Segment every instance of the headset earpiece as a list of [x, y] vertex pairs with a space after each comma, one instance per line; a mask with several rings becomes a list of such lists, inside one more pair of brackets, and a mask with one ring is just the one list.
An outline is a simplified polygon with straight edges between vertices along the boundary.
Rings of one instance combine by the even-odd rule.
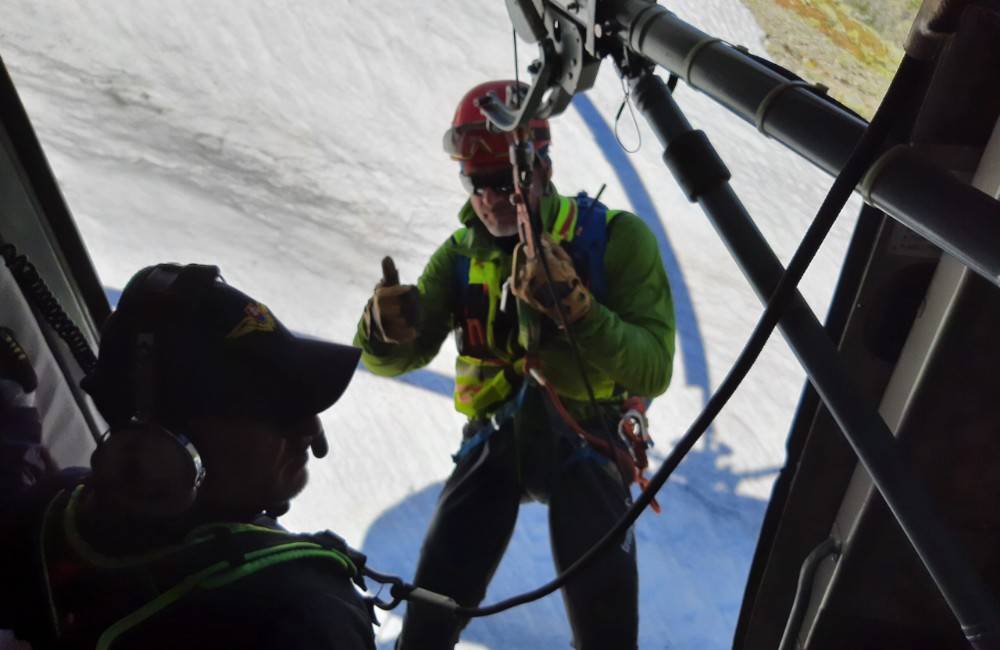
[[130, 514], [152, 518], [177, 516], [191, 508], [205, 474], [199, 453], [192, 443], [185, 437], [171, 432], [158, 424], [133, 422], [126, 426], [110, 431], [91, 458], [95, 487], [119, 507]]
[[[93, 481], [99, 492], [123, 510], [137, 516], [152, 518], [178, 516], [192, 507], [205, 472], [198, 450], [187, 437], [171, 431], [159, 422], [157, 384], [157, 344], [166, 323], [184, 309], [193, 310], [203, 296], [220, 276], [216, 266], [193, 265], [161, 265], [151, 267], [126, 289], [119, 304], [119, 310], [113, 317], [125, 322], [117, 324], [133, 332], [131, 349], [132, 403], [114, 412], [126, 411], [131, 415], [127, 424], [112, 427], [92, 455]], [[123, 393], [122, 387], [112, 391], [95, 379], [93, 389], [99, 395]]]

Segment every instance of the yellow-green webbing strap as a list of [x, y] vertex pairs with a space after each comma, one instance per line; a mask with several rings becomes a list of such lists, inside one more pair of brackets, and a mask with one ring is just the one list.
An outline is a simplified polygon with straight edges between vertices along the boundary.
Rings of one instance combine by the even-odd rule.
[[218, 562], [188, 577], [139, 609], [110, 626], [98, 639], [97, 650], [108, 650], [121, 635], [136, 627], [173, 604], [195, 589], [213, 589], [222, 587], [277, 564], [307, 558], [322, 558], [332, 560], [351, 575], [357, 574], [357, 568], [347, 556], [335, 550], [328, 550], [317, 544], [309, 542], [293, 542], [277, 546], [250, 552], [244, 555], [245, 562], [233, 567], [226, 561]]
[[[222, 587], [277, 564], [308, 558], [320, 558], [332, 560], [352, 578], [358, 571], [353, 562], [343, 553], [307, 539], [296, 538], [287, 532], [250, 524], [208, 524], [189, 532], [183, 543], [166, 547], [147, 553], [128, 556], [110, 556], [99, 552], [83, 539], [77, 525], [78, 509], [84, 486], [78, 486], [70, 495], [62, 514], [63, 533], [70, 546], [83, 560], [98, 569], [116, 570], [140, 568], [172, 555], [187, 551], [206, 542], [218, 539], [219, 532], [235, 535], [252, 533], [281, 536], [292, 541], [244, 552], [236, 565], [226, 561], [216, 562], [190, 575], [137, 610], [113, 624], [102, 633], [97, 646], [101, 650], [109, 648], [122, 635], [176, 602], [195, 589], [213, 589]], [[57, 637], [60, 633], [60, 622], [50, 582], [45, 549], [50, 529], [56, 518], [56, 503], [66, 495], [63, 490], [49, 504], [44, 516], [41, 540], [42, 548], [42, 566], [54, 629]]]
[[63, 495], [65, 491], [61, 490], [48, 504], [44, 513], [39, 543], [41, 565], [49, 608], [49, 614], [52, 624], [54, 637], [58, 639], [61, 635], [61, 623], [54, 597], [53, 589], [50, 580], [46, 547], [50, 528], [54, 515], [55, 504]]
[[215, 540], [219, 531], [224, 530], [232, 534], [249, 533], [258, 533], [290, 537], [286, 531], [268, 528], [251, 524], [221, 523], [207, 524], [193, 530], [187, 535], [182, 543], [163, 547], [142, 554], [113, 556], [99, 552], [82, 537], [77, 524], [79, 504], [85, 487], [81, 485], [74, 488], [63, 514], [63, 525], [66, 538], [73, 550], [83, 559], [96, 568], [109, 569], [122, 569], [142, 566], [178, 553], [189, 551], [196, 545]]

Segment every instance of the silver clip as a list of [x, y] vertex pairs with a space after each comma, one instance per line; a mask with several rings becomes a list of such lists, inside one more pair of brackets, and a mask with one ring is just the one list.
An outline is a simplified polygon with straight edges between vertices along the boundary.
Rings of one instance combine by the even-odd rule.
[[507, 301], [508, 297], [510, 293], [510, 287], [512, 278], [508, 277], [501, 287], [501, 298], [499, 307], [501, 312], [506, 313]]

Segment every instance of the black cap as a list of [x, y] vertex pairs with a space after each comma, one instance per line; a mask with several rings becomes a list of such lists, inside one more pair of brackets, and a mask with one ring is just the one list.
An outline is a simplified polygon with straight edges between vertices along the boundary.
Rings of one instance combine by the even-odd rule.
[[340, 399], [356, 369], [361, 352], [357, 348], [292, 334], [262, 303], [224, 283], [215, 266], [164, 264], [146, 268], [134, 275], [123, 292], [117, 309], [104, 324], [97, 367], [80, 385], [92, 396], [108, 423], [121, 424], [135, 417], [150, 417], [169, 423], [200, 415], [244, 415], [254, 417], [281, 418], [319, 414]]

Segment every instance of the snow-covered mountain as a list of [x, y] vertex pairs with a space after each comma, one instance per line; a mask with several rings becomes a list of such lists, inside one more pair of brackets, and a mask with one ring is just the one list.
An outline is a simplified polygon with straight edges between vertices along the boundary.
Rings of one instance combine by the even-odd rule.
[[[100, 273], [112, 295], [136, 269], [157, 261], [215, 262], [229, 281], [270, 305], [288, 326], [312, 335], [348, 342], [387, 253], [394, 256], [404, 281], [414, 281], [432, 250], [452, 232], [463, 197], [455, 166], [441, 150], [441, 137], [463, 92], [482, 80], [513, 76], [513, 41], [503, 2], [440, 0], [211, 2], [138, 0], [108, 3], [8, 0], [0, 27], [0, 48]], [[663, 516], [644, 515], [637, 526], [641, 583], [641, 648], [714, 649], [728, 648], [760, 522], [804, 377], [783, 341], [775, 339], [707, 437], [684, 462], [661, 496]], [[624, 113], [616, 131], [626, 144], [643, 143], [637, 155], [627, 155], [617, 144], [613, 119], [624, 93], [609, 64], [595, 87], [552, 123], [556, 185], [565, 193], [608, 185], [602, 201], [641, 214], [657, 233], [674, 288], [680, 339], [674, 385], [650, 410], [659, 458], [684, 431], [739, 351], [762, 308], [705, 217], [683, 198], [660, 161], [661, 151], [651, 133]], [[448, 396], [454, 348], [449, 343], [428, 370], [398, 382], [360, 373], [345, 398], [323, 417], [333, 454], [312, 466], [312, 482], [284, 521], [291, 529], [335, 529], [367, 554], [373, 567], [409, 577], [436, 497], [459, 441], [461, 421]], [[830, 182], [827, 177], [706, 98], [681, 87], [676, 96], [695, 126], [706, 130], [733, 172], [735, 188], [782, 259], [788, 260]], [[570, 643], [560, 598], [553, 597], [468, 626], [461, 648], [559, 648]], [[527, 504], [487, 602], [533, 587], [553, 576], [544, 507]], [[684, 0], [667, 6], [710, 33], [762, 53], [760, 29], [737, 0]], [[858, 204], [852, 203], [802, 285], [816, 311], [825, 311]], [[389, 649], [398, 630], [398, 612], [385, 616], [377, 638]], [[522, 66], [533, 52], [521, 43]]]

